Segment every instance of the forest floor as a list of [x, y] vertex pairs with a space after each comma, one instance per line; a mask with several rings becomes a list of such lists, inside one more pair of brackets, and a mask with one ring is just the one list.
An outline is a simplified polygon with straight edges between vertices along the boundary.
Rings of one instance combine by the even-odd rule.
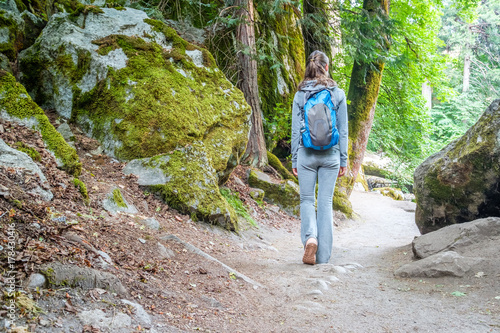
[[[77, 150], [83, 164], [82, 180], [87, 186], [91, 203], [85, 203], [72, 183], [72, 178], [55, 167], [55, 162], [44, 148], [39, 136], [24, 127], [2, 121], [4, 130], [0, 137], [11, 145], [21, 141], [37, 150], [43, 158], [39, 164], [50, 184], [55, 197], [50, 203], [39, 204], [26, 197], [18, 198], [23, 205], [13, 206], [13, 200], [0, 195], [0, 214], [11, 210], [17, 233], [16, 265], [18, 289], [24, 290], [31, 301], [19, 302], [12, 332], [273, 332], [500, 332], [500, 277], [474, 274], [462, 278], [404, 279], [393, 277], [394, 270], [413, 260], [411, 242], [419, 233], [414, 222], [415, 204], [408, 202], [395, 201], [376, 193], [354, 192], [351, 199], [358, 218], [354, 220], [335, 219], [334, 250], [329, 264], [311, 266], [302, 264], [302, 247], [299, 236], [300, 221], [285, 214], [274, 205], [257, 203], [249, 197], [245, 168], [238, 166], [226, 186], [236, 193], [249, 208], [258, 226], [243, 223], [239, 235], [191, 220], [137, 185], [135, 178], [120, 173], [124, 165], [106, 156], [88, 154], [98, 146], [74, 128]], [[126, 295], [117, 295], [98, 288], [83, 290], [78, 288], [46, 286], [34, 291], [27, 290], [25, 283], [30, 274], [38, 272], [42, 264], [53, 261], [104, 270], [118, 277], [127, 290]], [[102, 202], [115, 187], [120, 188], [126, 200], [138, 209], [139, 213], [110, 215], [102, 209]], [[109, 255], [113, 264], [103, 268], [95, 251], [89, 250], [89, 245]], [[148, 229], [141, 220], [154, 217], [160, 224], [159, 230]], [[8, 239], [6, 218], [0, 220], [0, 242]], [[8, 312], [5, 303], [0, 311], [0, 324], [4, 324]], [[8, 282], [3, 274], [0, 280], [1, 291], [5, 292]], [[8, 270], [6, 256], [0, 257], [4, 273]], [[198, 249], [168, 239], [172, 235]], [[12, 180], [2, 178], [2, 185], [10, 185]], [[220, 261], [209, 260], [199, 250]], [[143, 308], [130, 306], [125, 299]], [[61, 216], [71, 223], [60, 223]], [[75, 242], [75, 234], [81, 241]]]

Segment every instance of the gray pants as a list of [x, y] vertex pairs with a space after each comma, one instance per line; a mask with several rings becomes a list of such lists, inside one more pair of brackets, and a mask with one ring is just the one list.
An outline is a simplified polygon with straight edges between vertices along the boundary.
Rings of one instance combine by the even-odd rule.
[[[299, 147], [297, 158], [297, 168], [300, 191], [301, 238], [303, 245], [311, 237], [316, 238], [318, 242], [318, 248], [316, 256], [316, 263], [327, 263], [331, 257], [333, 242], [333, 219], [332, 202], [335, 184], [337, 179], [340, 166], [340, 157], [339, 146], [337, 145], [325, 151], [317, 151], [309, 148]], [[315, 191], [316, 181], [318, 181], [317, 214], [315, 207]]]

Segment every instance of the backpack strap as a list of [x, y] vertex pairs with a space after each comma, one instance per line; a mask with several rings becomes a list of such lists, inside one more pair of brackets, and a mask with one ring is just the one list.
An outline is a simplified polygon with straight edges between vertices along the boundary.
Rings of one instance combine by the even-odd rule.
[[302, 144], [303, 144], [302, 135], [305, 131], [305, 105], [307, 101], [311, 96], [312, 95], [311, 91], [303, 91], [304, 95], [303, 103], [301, 107], [300, 105], [300, 117], [301, 115], [300, 122], [300, 130], [299, 143]]
[[335, 87], [327, 87], [326, 89], [330, 92], [331, 100], [334, 106], [335, 111], [338, 112], [339, 104], [340, 103], [336, 103], [334, 96], [334, 92], [337, 88], [337, 86], [333, 86]]

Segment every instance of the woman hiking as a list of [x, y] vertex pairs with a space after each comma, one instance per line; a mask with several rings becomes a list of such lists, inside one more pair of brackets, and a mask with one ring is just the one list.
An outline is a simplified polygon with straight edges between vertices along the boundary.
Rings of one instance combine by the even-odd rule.
[[[348, 134], [347, 111], [345, 94], [328, 75], [329, 59], [322, 51], [314, 51], [308, 56], [304, 79], [299, 85], [293, 101], [292, 118], [292, 161], [293, 175], [298, 176], [300, 191], [301, 239], [304, 246], [303, 262], [310, 265], [328, 263], [332, 253], [333, 233], [333, 220], [332, 201], [336, 179], [345, 175], [347, 162]], [[318, 121], [316, 117], [324, 117], [325, 113], [332, 125], [328, 124], [330, 133], [326, 133], [331, 139], [331, 143], [322, 147], [313, 146], [316, 138], [316, 143], [319, 135], [313, 132], [319, 127], [314, 124]], [[315, 207], [315, 191], [316, 181], [318, 184], [317, 213]], [[322, 108], [322, 116], [313, 116], [315, 110]], [[330, 114], [328, 110], [332, 110], [332, 105], [335, 112]], [[316, 100], [325, 98], [321, 104]]]

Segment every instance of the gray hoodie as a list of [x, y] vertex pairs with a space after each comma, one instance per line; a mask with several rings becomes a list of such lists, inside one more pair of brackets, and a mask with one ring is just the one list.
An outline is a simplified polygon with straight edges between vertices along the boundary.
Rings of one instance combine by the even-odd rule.
[[[314, 85], [316, 81], [308, 81], [305, 86], [295, 94], [292, 111], [292, 135], [291, 139], [292, 151], [292, 168], [297, 168], [297, 153], [299, 146], [303, 146], [300, 139], [301, 121], [301, 109], [304, 105], [304, 97], [305, 91], [318, 92], [326, 88], [322, 85]], [[345, 94], [343, 90], [337, 87], [333, 90], [332, 101], [337, 109], [336, 116], [336, 123], [339, 134], [340, 166], [347, 166], [348, 133], [348, 124], [346, 100]]]

